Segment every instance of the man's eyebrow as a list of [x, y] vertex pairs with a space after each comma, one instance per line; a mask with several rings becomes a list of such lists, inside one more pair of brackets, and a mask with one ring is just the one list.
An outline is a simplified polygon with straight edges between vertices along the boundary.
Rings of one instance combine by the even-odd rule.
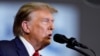
[[55, 20], [53, 19], [45, 18], [42, 20], [49, 20], [50, 22], [50, 19], [53, 23]]

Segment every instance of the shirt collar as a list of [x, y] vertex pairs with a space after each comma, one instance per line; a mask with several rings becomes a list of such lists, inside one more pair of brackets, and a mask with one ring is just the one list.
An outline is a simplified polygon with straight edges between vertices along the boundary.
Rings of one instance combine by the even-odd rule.
[[33, 55], [35, 51], [33, 47], [24, 37], [21, 36], [19, 37], [22, 42], [23, 43], [25, 47], [28, 52], [29, 56], [32, 56]]

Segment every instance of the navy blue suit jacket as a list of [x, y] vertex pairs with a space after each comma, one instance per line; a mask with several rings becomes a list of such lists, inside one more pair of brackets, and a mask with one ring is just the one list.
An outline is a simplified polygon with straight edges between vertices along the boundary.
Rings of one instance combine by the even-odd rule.
[[16, 37], [16, 38], [10, 41], [0, 41], [0, 56], [29, 56], [29, 55], [24, 45], [18, 37]]

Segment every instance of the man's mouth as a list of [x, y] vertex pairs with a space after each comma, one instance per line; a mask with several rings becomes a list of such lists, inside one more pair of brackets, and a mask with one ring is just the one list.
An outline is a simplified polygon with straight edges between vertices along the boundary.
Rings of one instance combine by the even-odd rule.
[[48, 34], [48, 39], [51, 39], [52, 34]]
[[51, 34], [47, 35], [51, 37], [53, 35]]

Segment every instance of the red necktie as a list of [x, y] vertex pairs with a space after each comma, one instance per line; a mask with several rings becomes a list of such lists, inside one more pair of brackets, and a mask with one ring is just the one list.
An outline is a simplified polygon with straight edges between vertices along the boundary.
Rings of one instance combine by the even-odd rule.
[[32, 55], [35, 56], [39, 56], [39, 52], [38, 51], [34, 51], [36, 52]]

